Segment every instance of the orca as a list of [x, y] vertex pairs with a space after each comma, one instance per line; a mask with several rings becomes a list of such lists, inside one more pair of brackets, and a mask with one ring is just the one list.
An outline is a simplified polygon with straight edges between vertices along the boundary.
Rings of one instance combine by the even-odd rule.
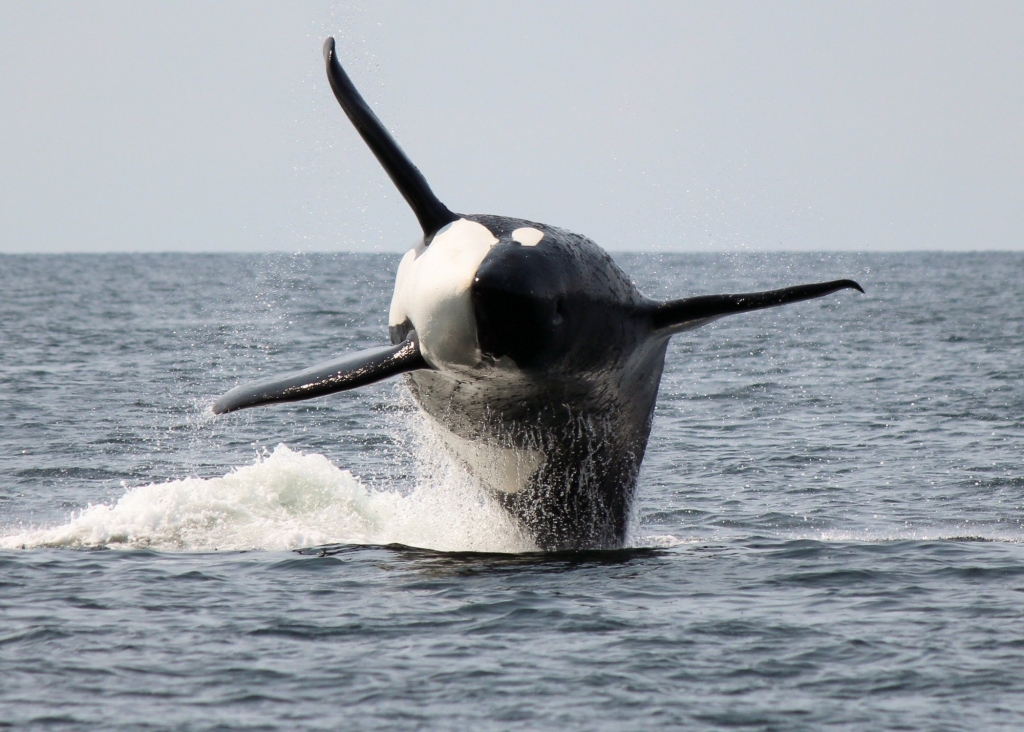
[[854, 280], [843, 279], [754, 293], [707, 295], [662, 302], [644, 297], [608, 254], [586, 237], [552, 226], [511, 217], [454, 213], [443, 204], [360, 95], [336, 58], [334, 38], [327, 38], [323, 48], [329, 83], [341, 107], [408, 203], [422, 228], [424, 238], [400, 260], [388, 322], [391, 345], [366, 350], [292, 374], [235, 387], [211, 407], [218, 414], [269, 404], [310, 399], [405, 374], [413, 399], [436, 426], [448, 451], [500, 502], [543, 551], [618, 548], [625, 542], [640, 466], [648, 441], [668, 342], [673, 335], [700, 327], [725, 316], [789, 304], [848, 289], [863, 290]]

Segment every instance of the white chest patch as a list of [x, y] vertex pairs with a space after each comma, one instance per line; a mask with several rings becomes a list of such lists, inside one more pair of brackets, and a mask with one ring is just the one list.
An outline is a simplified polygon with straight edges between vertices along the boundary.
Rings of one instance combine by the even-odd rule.
[[533, 227], [521, 227], [516, 229], [512, 233], [512, 239], [520, 244], [524, 246], [535, 246], [545, 237], [543, 232]]
[[389, 325], [399, 325], [408, 319], [419, 336], [421, 351], [427, 362], [435, 368], [475, 366], [481, 359], [470, 295], [470, 289], [479, 266], [498, 239], [483, 225], [464, 219], [460, 219], [438, 230], [429, 246], [420, 245], [406, 253], [399, 266], [389, 317]]
[[485, 487], [496, 493], [516, 493], [525, 488], [529, 480], [544, 464], [546, 460], [544, 453], [532, 448], [510, 448], [491, 445], [479, 440], [472, 441], [460, 437], [443, 428], [435, 430], [450, 451], [467, 464], [473, 474], [482, 481]]

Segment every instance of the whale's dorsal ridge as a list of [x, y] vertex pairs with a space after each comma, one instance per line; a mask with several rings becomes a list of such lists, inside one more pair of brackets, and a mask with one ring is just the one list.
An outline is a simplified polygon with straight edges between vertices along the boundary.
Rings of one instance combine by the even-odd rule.
[[433, 234], [447, 224], [458, 219], [458, 215], [453, 213], [433, 193], [423, 175], [408, 158], [359, 93], [336, 58], [334, 37], [327, 37], [323, 49], [328, 79], [336, 98], [350, 120], [412, 209], [424, 233], [425, 240], [428, 244]]

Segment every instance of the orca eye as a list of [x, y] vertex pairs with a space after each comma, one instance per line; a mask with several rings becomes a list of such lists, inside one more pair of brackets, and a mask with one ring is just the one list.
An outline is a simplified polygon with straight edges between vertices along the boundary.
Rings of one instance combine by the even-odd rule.
[[560, 325], [564, 322], [565, 310], [565, 302], [563, 298], [557, 298], [555, 305], [555, 312], [551, 322], [555, 325]]

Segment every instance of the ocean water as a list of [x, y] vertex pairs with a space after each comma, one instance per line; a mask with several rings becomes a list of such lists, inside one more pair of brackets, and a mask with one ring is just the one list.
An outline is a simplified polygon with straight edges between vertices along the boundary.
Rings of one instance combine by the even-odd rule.
[[867, 289], [722, 321], [672, 340], [627, 549], [545, 556], [444, 457], [399, 380], [323, 399], [213, 418], [206, 410], [215, 397], [242, 380], [289, 370], [383, 341], [396, 255], [124, 255], [0, 257], [0, 728], [73, 730], [479, 729], [1007, 730], [1024, 728], [1024, 262], [1022, 254], [728, 254], [617, 256], [645, 293], [660, 297], [760, 289], [851, 276]]

